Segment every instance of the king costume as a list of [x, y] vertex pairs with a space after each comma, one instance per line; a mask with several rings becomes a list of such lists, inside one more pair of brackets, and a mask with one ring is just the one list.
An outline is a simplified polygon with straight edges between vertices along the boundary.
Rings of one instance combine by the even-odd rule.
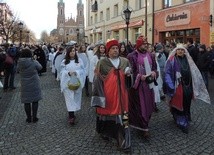
[[[103, 139], [115, 138], [118, 143], [118, 147], [122, 150], [126, 150], [130, 149], [130, 134], [128, 122], [128, 94], [127, 89], [125, 85], [125, 74], [129, 67], [129, 61], [125, 58], [119, 57], [119, 48], [118, 51], [118, 57], [114, 59], [110, 58], [111, 57], [106, 57], [98, 61], [96, 69], [93, 92], [92, 101], [93, 106], [96, 106], [97, 120], [96, 125], [96, 129]], [[106, 46], [107, 52], [109, 51], [112, 46], [119, 46], [118, 41], [116, 40], [112, 40], [107, 42]]]
[[[150, 118], [155, 109], [155, 103], [154, 92], [153, 88], [155, 87], [153, 83], [149, 84], [144, 80], [141, 79], [142, 75], [143, 76], [149, 75], [151, 72], [155, 72], [158, 77], [156, 60], [155, 59], [155, 55], [152, 55], [149, 51], [148, 53], [146, 47], [147, 43], [146, 39], [142, 36], [141, 36], [137, 39], [136, 44], [136, 50], [135, 50], [127, 56], [131, 65], [133, 77], [134, 84], [132, 88], [129, 91], [129, 122], [131, 127], [138, 129], [144, 132], [144, 137], [145, 137], [149, 136], [148, 132], [149, 128], [149, 126], [148, 128]], [[140, 48], [143, 44], [145, 47], [144, 51], [140, 51]]]
[[[188, 133], [189, 120], [190, 122], [191, 120], [191, 115], [190, 111], [191, 105], [191, 100], [194, 99], [199, 99], [207, 103], [210, 103], [210, 98], [202, 77], [201, 73], [200, 72], [186, 48], [182, 45], [178, 45], [171, 53], [168, 59], [167, 60], [165, 67], [165, 75], [164, 79], [166, 84], [167, 95], [171, 98], [170, 103], [169, 101], [170, 110], [177, 125], [184, 133]], [[181, 56], [177, 55], [176, 52], [178, 50], [183, 50], [184, 54]]]

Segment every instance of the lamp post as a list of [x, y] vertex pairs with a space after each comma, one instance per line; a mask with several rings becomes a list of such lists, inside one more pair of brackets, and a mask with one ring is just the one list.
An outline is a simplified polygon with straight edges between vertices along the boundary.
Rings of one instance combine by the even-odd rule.
[[69, 36], [68, 32], [66, 35], [66, 40], [68, 44], [68, 34]]
[[79, 44], [79, 28], [76, 29], [77, 37], [77, 44]]
[[127, 2], [127, 7], [123, 12], [125, 16], [126, 26], [127, 26], [126, 29], [127, 45], [128, 45], [129, 39], [128, 38], [128, 33], [129, 35], [128, 30], [128, 28], [131, 14], [132, 11], [130, 9], [129, 11], [128, 4]]
[[30, 31], [25, 32], [27, 33], [26, 42], [27, 43], [29, 44], [29, 35]]
[[15, 40], [16, 31], [13, 31], [12, 40], [13, 45], [14, 44]]
[[23, 23], [21, 22], [19, 22], [18, 27], [19, 25], [20, 35], [20, 46], [22, 43], [22, 35]]

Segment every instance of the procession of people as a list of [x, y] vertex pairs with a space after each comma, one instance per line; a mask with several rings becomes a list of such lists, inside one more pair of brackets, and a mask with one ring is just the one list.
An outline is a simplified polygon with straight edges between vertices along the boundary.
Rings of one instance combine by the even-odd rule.
[[[132, 51], [128, 50], [125, 42], [120, 42], [113, 38], [105, 42], [101, 41], [95, 44], [69, 45], [62, 44], [58, 46], [53, 46], [49, 52], [46, 44], [40, 45], [29, 45], [18, 47], [14, 45], [6, 46], [1, 47], [1, 62], [0, 70], [1, 74], [4, 78], [3, 87], [4, 92], [15, 91], [14, 79], [16, 74], [20, 74], [21, 78], [21, 102], [24, 103], [24, 109], [27, 117], [26, 123], [35, 123], [39, 121], [37, 115], [38, 103], [42, 98], [40, 83], [40, 77], [47, 72], [48, 63], [55, 78], [60, 84], [60, 89], [64, 96], [65, 107], [67, 108], [68, 117], [65, 119], [72, 127], [77, 124], [75, 112], [81, 110], [83, 90], [91, 103], [91, 106], [95, 108], [96, 114], [96, 125], [95, 130], [103, 140], [116, 139], [120, 151], [129, 152], [131, 149], [131, 128], [141, 131], [144, 138], [149, 138], [152, 134], [149, 130], [149, 125], [153, 112], [158, 112], [157, 105], [162, 101], [168, 103], [170, 112], [174, 121], [181, 131], [187, 134], [189, 132], [190, 121], [192, 121], [191, 112], [191, 102], [195, 99], [199, 99], [206, 103], [210, 103], [208, 78], [209, 72], [212, 73], [212, 65], [213, 61], [211, 50], [209, 54], [205, 45], [200, 45], [198, 51], [198, 57], [193, 59], [188, 50], [188, 45], [171, 43], [175, 46], [160, 44], [152, 45], [147, 42], [147, 38], [140, 35], [132, 46]], [[12, 64], [6, 63], [6, 56], [10, 55], [13, 60]], [[213, 73], [209, 75], [213, 78]]]

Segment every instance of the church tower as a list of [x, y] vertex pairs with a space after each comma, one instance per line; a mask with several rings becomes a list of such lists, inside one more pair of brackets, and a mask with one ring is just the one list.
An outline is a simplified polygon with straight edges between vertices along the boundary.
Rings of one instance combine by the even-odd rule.
[[84, 6], [82, 2], [82, 0], [79, 0], [78, 4], [77, 5], [77, 17], [76, 18], [77, 26], [79, 29], [80, 33], [83, 33], [84, 31], [84, 24], [85, 26], [84, 21]]
[[65, 17], [65, 5], [63, 1], [64, 0], [60, 0], [58, 3], [58, 11], [57, 22], [57, 26], [58, 34], [62, 36], [64, 35], [64, 31]]

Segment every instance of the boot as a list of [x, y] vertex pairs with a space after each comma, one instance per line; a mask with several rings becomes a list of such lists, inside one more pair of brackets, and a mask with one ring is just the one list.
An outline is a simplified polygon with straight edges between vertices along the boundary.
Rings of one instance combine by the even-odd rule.
[[38, 120], [37, 116], [38, 106], [38, 102], [34, 102], [32, 103], [33, 117], [33, 123], [36, 123]]
[[26, 114], [27, 117], [26, 122], [29, 123], [32, 121], [31, 118], [32, 120], [31, 115], [31, 104], [30, 103], [26, 103], [25, 102], [24, 107]]
[[75, 123], [75, 118], [76, 118], [74, 114], [74, 111], [70, 111], [68, 112], [69, 114], [69, 120], [68, 121], [70, 125], [74, 125]]

